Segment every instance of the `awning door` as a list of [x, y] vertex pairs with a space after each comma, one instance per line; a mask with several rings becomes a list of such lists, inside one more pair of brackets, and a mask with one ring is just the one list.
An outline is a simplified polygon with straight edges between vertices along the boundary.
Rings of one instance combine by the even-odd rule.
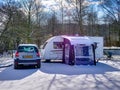
[[78, 65], [90, 64], [94, 64], [94, 59], [93, 55], [92, 46], [87, 46], [83, 44], [78, 44], [74, 46], [75, 54], [75, 64]]

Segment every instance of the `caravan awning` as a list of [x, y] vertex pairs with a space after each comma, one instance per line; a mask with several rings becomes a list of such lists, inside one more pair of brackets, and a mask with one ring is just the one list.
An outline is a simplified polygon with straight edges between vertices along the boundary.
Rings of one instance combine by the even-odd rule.
[[61, 36], [64, 38], [69, 40], [71, 44], [71, 45], [82, 44], [89, 45], [93, 44], [93, 43], [89, 37], [83, 36], [84, 37], [78, 36]]

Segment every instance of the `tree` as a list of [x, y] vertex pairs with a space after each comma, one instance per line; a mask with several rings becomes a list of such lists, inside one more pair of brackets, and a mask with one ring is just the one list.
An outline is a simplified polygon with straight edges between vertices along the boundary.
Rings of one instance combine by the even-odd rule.
[[95, 36], [99, 35], [97, 25], [99, 24], [98, 21], [98, 17], [97, 12], [92, 8], [96, 7], [92, 5], [91, 6], [88, 10], [87, 15], [87, 20], [88, 30], [86, 31], [88, 31], [87, 35], [94, 36]]
[[59, 33], [60, 32], [55, 30], [59, 30], [55, 27], [57, 27], [58, 22], [55, 12], [54, 12], [51, 17], [51, 18], [48, 19], [48, 27], [50, 32], [54, 37], [54, 35], [58, 35]]
[[43, 9], [41, 4], [41, 0], [21, 0], [22, 11], [26, 14], [27, 18], [27, 22], [28, 28], [26, 29], [27, 31], [27, 43], [33, 42], [33, 41], [39, 37], [37, 35], [37, 38], [33, 37], [35, 38], [32, 37], [36, 34], [35, 33], [41, 32], [40, 31], [42, 27], [41, 26], [42, 21], [41, 23], [42, 19], [44, 19]]
[[[111, 25], [113, 27], [112, 30], [116, 32], [117, 31], [118, 33], [117, 33], [118, 35], [115, 35], [115, 36], [118, 36], [119, 37], [119, 41], [118, 41], [119, 43], [118, 43], [118, 46], [120, 46], [120, 0], [98, 0], [101, 1], [101, 4], [100, 4], [103, 9], [105, 14], [107, 14], [109, 17], [111, 17], [111, 20], [112, 20], [112, 25]], [[115, 24], [113, 25], [113, 24]], [[114, 34], [113, 35], [114, 35]]]
[[17, 16], [22, 15], [24, 18], [23, 13], [20, 12], [19, 7], [20, 9], [20, 4], [19, 3], [14, 1], [15, 0], [5, 0], [2, 2], [4, 2], [1, 7], [0, 10], [1, 15], [0, 13], [1, 16], [2, 14], [2, 19], [3, 19], [2, 23], [2, 27], [0, 37], [0, 44], [1, 42], [0, 48], [4, 50], [7, 50], [8, 49], [10, 45], [12, 40], [15, 39], [13, 40], [17, 41], [15, 40], [17, 35], [16, 36], [17, 31], [14, 31], [13, 28], [14, 27], [18, 25], [15, 25], [15, 23], [12, 27], [11, 25], [13, 24], [13, 21], [14, 23], [20, 21], [21, 18], [19, 16], [19, 18], [15, 16]]
[[[54, 8], [55, 7], [52, 7], [52, 11], [54, 11], [55, 13], [55, 8], [58, 8], [59, 10], [58, 17], [60, 18], [59, 21], [60, 21], [62, 26], [61, 25], [61, 30], [59, 32], [60, 34], [64, 34], [65, 29], [64, 24], [64, 19], [65, 15], [64, 11], [65, 7], [65, 1], [63, 0], [54, 0], [57, 4], [58, 5]], [[57, 13], [58, 12], [56, 12], [56, 13]]]
[[[4, 25], [3, 25], [4, 26], [4, 29], [2, 30], [1, 35], [3, 35], [5, 31], [7, 31], [8, 30], [8, 27], [10, 22], [11, 21], [14, 14], [16, 12], [19, 7], [19, 4], [15, 2], [14, 2], [14, 0], [4, 0], [4, 2], [3, 5], [1, 6], [0, 11], [2, 16], [3, 16], [3, 18], [2, 19], [4, 20], [2, 22]], [[4, 18], [4, 19], [3, 18]]]
[[73, 11], [72, 15], [73, 13], [73, 20], [77, 22], [79, 27], [79, 29], [78, 34], [83, 35], [84, 35], [85, 32], [84, 31], [83, 25], [84, 21], [84, 17], [86, 16], [86, 10], [87, 12], [86, 8], [87, 9], [89, 5], [87, 1], [85, 0], [66, 0], [70, 5], [70, 6], [74, 7]]

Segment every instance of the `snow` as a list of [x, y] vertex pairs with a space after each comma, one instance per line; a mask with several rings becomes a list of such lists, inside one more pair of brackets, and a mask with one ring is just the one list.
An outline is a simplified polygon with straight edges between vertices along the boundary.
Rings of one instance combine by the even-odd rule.
[[11, 66], [13, 64], [13, 60], [11, 56], [9, 55], [0, 55], [0, 68], [3, 67]]
[[76, 66], [78, 65], [70, 66], [65, 64], [59, 63], [45, 63], [43, 61], [40, 69], [34, 68], [24, 68], [16, 70], [12, 68], [14, 67], [12, 66], [10, 67], [0, 68], [0, 90], [120, 90], [120, 59], [118, 56], [116, 59], [114, 56], [112, 60], [100, 60], [97, 64], [96, 66], [92, 65], [82, 65]]

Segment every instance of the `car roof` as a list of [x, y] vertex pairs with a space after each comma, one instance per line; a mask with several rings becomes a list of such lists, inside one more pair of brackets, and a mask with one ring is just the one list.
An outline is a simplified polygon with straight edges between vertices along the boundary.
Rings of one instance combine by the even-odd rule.
[[37, 47], [37, 45], [35, 44], [19, 44], [19, 46], [33, 46]]

